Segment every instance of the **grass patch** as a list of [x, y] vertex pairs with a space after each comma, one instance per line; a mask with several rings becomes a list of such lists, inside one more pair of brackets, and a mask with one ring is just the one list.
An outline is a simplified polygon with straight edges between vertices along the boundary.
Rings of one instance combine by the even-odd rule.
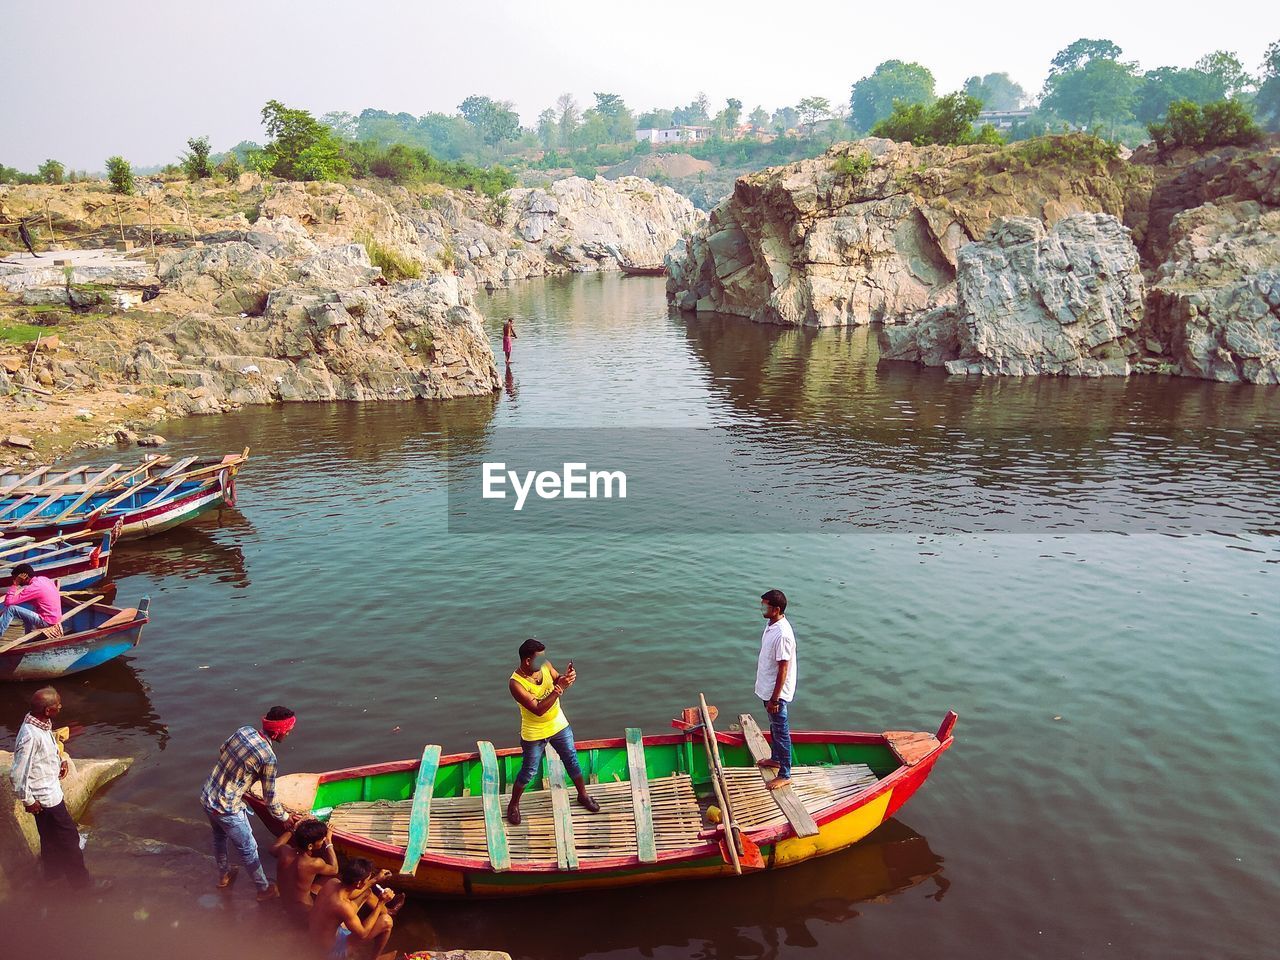
[[385, 278], [390, 282], [408, 279], [418, 279], [422, 273], [422, 267], [420, 263], [377, 241], [371, 234], [363, 233], [356, 236], [355, 240], [364, 246], [373, 264], [381, 269]]
[[19, 322], [0, 322], [0, 342], [12, 344], [23, 344], [31, 342], [42, 336], [50, 334], [50, 328]]

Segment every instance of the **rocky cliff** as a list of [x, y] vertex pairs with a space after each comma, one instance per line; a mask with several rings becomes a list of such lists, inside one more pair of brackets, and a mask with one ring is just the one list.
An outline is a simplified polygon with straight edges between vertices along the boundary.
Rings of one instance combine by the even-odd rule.
[[544, 190], [519, 188], [494, 199], [438, 188], [419, 190], [322, 183], [267, 183], [249, 174], [234, 184], [149, 183], [138, 196], [116, 197], [96, 183], [0, 190], [0, 220], [28, 220], [63, 247], [133, 245], [127, 251], [50, 249], [38, 261], [15, 251], [0, 262], [0, 317], [38, 325], [41, 347], [34, 352], [0, 342], [0, 396], [31, 416], [18, 425], [56, 428], [45, 394], [76, 394], [81, 414], [95, 414], [89, 395], [118, 398], [117, 406], [163, 413], [215, 412], [242, 404], [301, 400], [442, 399], [493, 392], [500, 386], [491, 348], [473, 298], [478, 284], [492, 285], [527, 277], [659, 262], [670, 246], [700, 223], [701, 214], [674, 192], [630, 176], [616, 181], [569, 179]]
[[882, 322], [886, 357], [943, 366], [956, 373], [1105, 375], [1154, 370], [1215, 379], [1276, 383], [1280, 338], [1278, 212], [1280, 208], [1280, 150], [1222, 150], [1209, 157], [1125, 159], [1093, 138], [1067, 135], [1000, 147], [916, 147], [877, 139], [839, 145], [821, 157], [739, 178], [733, 195], [712, 211], [707, 226], [669, 255], [669, 296], [680, 309], [730, 313], [763, 322], [818, 326]]

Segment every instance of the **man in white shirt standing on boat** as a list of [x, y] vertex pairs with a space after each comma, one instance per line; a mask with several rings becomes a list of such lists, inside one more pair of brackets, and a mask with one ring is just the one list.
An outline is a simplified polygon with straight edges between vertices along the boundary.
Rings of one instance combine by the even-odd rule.
[[32, 698], [29, 711], [18, 730], [10, 776], [14, 792], [26, 811], [34, 817], [40, 841], [40, 856], [45, 878], [50, 881], [65, 877], [74, 888], [84, 889], [94, 885], [84, 863], [78, 828], [66, 807], [61, 781], [69, 774], [69, 762], [61, 757], [52, 722], [60, 713], [62, 705], [59, 694], [51, 686], [36, 691]]
[[769, 715], [772, 752], [771, 757], [757, 762], [759, 767], [777, 771], [777, 776], [766, 784], [770, 791], [790, 783], [791, 761], [791, 740], [788, 711], [795, 694], [797, 675], [797, 650], [793, 629], [785, 614], [787, 599], [781, 590], [772, 589], [761, 595], [761, 612], [767, 623], [762, 635], [758, 660], [755, 693], [762, 700]]

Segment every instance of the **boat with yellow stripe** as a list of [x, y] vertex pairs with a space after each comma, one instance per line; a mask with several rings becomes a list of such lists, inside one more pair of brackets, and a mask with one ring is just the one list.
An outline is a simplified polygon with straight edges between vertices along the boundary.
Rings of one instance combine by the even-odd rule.
[[[754, 765], [770, 748], [751, 715], [740, 715], [737, 731], [715, 732], [715, 710], [704, 703], [673, 722], [681, 732], [650, 736], [629, 728], [625, 737], [578, 742], [577, 751], [588, 788], [602, 809], [594, 814], [577, 805], [555, 751], [547, 751], [543, 769], [522, 798], [522, 824], [513, 827], [502, 816], [522, 759], [519, 748], [497, 749], [483, 741], [476, 752], [442, 756], [438, 746], [427, 746], [421, 758], [279, 778], [276, 796], [290, 812], [328, 820], [336, 848], [346, 856], [362, 856], [398, 874], [393, 887], [432, 897], [500, 897], [626, 886], [683, 879], [700, 879], [788, 867], [850, 847], [894, 815], [927, 779], [938, 759], [954, 743], [955, 712], [949, 712], [936, 733], [907, 732], [794, 731], [792, 783], [779, 791], [765, 788], [773, 773]], [[267, 813], [259, 794], [245, 797], [275, 832], [284, 827]]]

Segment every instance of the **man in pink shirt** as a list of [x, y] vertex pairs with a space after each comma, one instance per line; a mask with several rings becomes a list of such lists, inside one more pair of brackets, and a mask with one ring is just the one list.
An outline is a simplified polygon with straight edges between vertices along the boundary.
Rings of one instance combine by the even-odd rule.
[[[21, 620], [26, 628], [26, 632], [49, 628], [52, 636], [60, 636], [62, 631], [59, 626], [62, 615], [61, 600], [57, 584], [45, 576], [36, 576], [31, 565], [27, 563], [20, 563], [13, 569], [13, 583], [5, 595], [3, 613], [0, 613], [0, 637], [15, 617]], [[18, 606], [29, 601], [31, 606]]]

